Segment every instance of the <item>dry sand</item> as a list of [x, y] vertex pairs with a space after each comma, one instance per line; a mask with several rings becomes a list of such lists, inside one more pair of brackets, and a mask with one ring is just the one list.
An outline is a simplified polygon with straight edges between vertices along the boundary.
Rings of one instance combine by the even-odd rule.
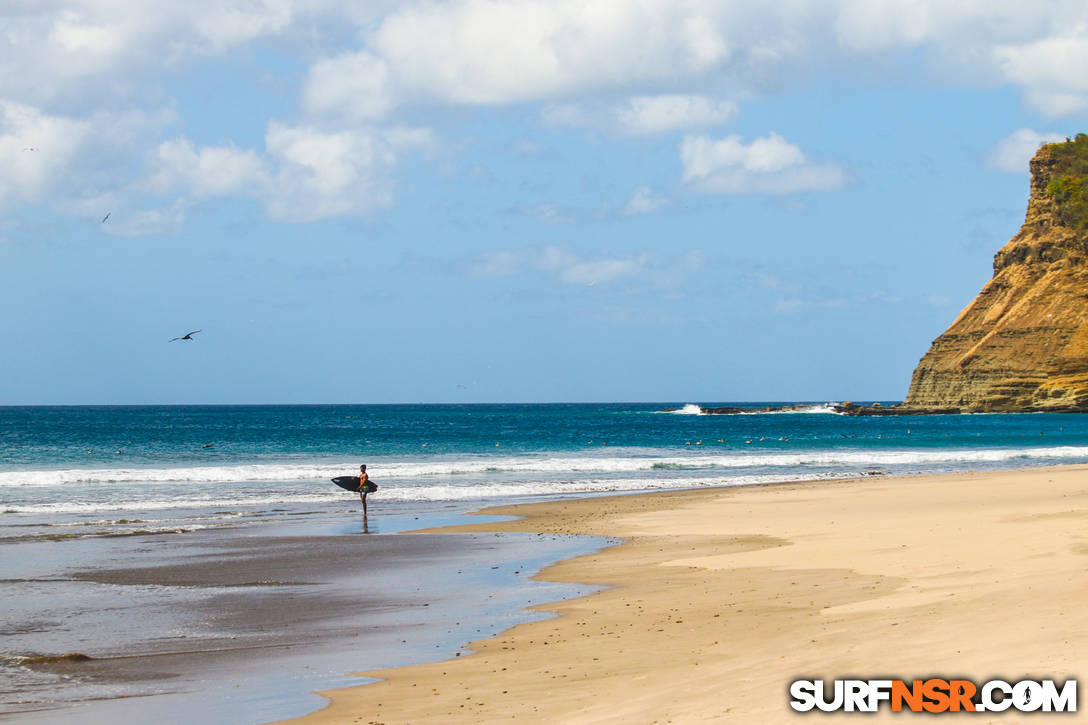
[[[325, 693], [332, 705], [300, 721], [308, 723], [693, 723], [702, 722], [771, 723], [797, 719], [872, 719], [871, 714], [803, 715], [788, 709], [788, 685], [797, 678], [962, 676], [972, 680], [1079, 677], [1088, 669], [1088, 465], [1060, 468], [732, 488], [574, 500], [491, 509], [486, 513], [516, 513], [526, 519], [456, 529], [536, 531], [622, 537], [627, 543], [556, 565], [539, 574], [544, 579], [608, 585], [601, 593], [544, 607], [559, 617], [516, 627], [494, 638], [473, 643], [475, 654], [452, 661], [368, 673], [384, 682]], [[1013, 712], [992, 719], [1011, 723], [1021, 717]], [[974, 715], [970, 722], [988, 722], [992, 716]]]

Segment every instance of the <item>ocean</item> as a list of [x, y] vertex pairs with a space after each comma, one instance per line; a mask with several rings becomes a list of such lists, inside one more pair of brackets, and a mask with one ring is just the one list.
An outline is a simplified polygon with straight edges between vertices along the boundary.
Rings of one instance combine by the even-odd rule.
[[[401, 618], [407, 580], [416, 598], [445, 599], [446, 619], [419, 603], [410, 622], [394, 618], [392, 626], [416, 632], [415, 644], [391, 657], [386, 639], [339, 650], [312, 630], [294, 632], [290, 643], [223, 621], [223, 611], [245, 611], [254, 603], [254, 584], [288, 586], [317, 601], [341, 602], [349, 577], [331, 570], [314, 582], [256, 580], [195, 584], [176, 577], [188, 561], [251, 544], [244, 556], [258, 558], [263, 546], [288, 553], [311, 537], [331, 552], [343, 536], [390, 534], [463, 521], [464, 515], [483, 506], [562, 497], [828, 479], [998, 469], [1088, 462], [1088, 416], [1060, 414], [852, 417], [835, 414], [829, 402], [674, 402], [637, 404], [0, 407], [0, 577], [4, 582], [0, 620], [0, 712], [32, 714], [36, 722], [86, 718], [88, 704], [116, 698], [127, 707], [148, 708], [154, 695], [178, 708], [157, 718], [193, 712], [194, 699], [178, 693], [200, 689], [204, 703], [214, 682], [182, 668], [149, 684], [136, 679], [81, 678], [69, 662], [59, 669], [32, 665], [74, 652], [119, 661], [136, 655], [178, 654], [177, 641], [273, 648], [326, 642], [307, 655], [321, 676], [300, 677], [285, 663], [270, 680], [271, 665], [250, 670], [245, 686], [251, 697], [232, 710], [219, 699], [213, 711], [225, 722], [259, 722], [316, 708], [311, 691], [339, 683], [345, 672], [451, 655], [470, 640], [526, 619], [525, 606], [587, 591], [531, 582], [528, 576], [549, 562], [599, 547], [608, 542], [464, 539], [456, 567], [418, 542], [415, 555], [386, 551], [388, 577], [370, 611]], [[369, 516], [361, 520], [359, 497], [330, 483], [332, 477], [357, 474], [362, 462], [380, 489], [368, 498]], [[799, 412], [704, 415], [703, 407], [762, 407], [800, 404]], [[287, 579], [296, 575], [285, 553], [275, 564]], [[352, 583], [365, 597], [373, 594], [373, 580]], [[136, 565], [159, 573], [132, 577]]]
[[641, 404], [0, 407], [0, 541], [45, 537], [204, 528], [249, 523], [358, 504], [357, 498], [328, 482], [333, 476], [357, 474], [361, 462], [381, 489], [368, 500], [388, 513], [550, 497], [888, 474], [906, 474], [1088, 462], [1088, 416], [1039, 414], [857, 418], [833, 414], [829, 405], [814, 403], [802, 413], [702, 415], [702, 407], [737, 406], [741, 403], [678, 403]]

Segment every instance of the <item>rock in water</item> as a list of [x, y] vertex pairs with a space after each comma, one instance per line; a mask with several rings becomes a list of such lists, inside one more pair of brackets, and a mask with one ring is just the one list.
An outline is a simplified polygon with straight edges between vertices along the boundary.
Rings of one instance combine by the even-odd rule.
[[903, 408], [957, 408], [965, 412], [1088, 411], [1088, 135], [1080, 134], [1072, 141], [1043, 145], [1030, 162], [1031, 187], [1025, 222], [1017, 234], [994, 257], [994, 277], [942, 335], [936, 339], [915, 370]]

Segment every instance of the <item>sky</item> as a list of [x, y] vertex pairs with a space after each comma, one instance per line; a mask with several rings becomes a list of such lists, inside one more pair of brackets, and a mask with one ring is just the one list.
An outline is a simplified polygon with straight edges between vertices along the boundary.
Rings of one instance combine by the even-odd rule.
[[[919, 358], [991, 276], [993, 255], [1022, 224], [1028, 194], [1028, 161], [1038, 145], [1088, 130], [1088, 4], [1077, 2], [894, 0], [454, 0], [422, 2], [303, 0], [6, 0], [0, 17], [0, 404], [297, 403], [902, 400]], [[169, 341], [197, 329], [192, 341]]]

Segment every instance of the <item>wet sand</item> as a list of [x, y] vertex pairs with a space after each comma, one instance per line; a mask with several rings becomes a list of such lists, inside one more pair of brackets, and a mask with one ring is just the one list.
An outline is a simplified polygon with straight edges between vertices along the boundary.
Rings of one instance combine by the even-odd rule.
[[[788, 683], [799, 678], [957, 676], [974, 680], [1082, 677], [1088, 672], [1088, 465], [1061, 468], [762, 486], [573, 500], [489, 509], [486, 513], [524, 515], [520, 521], [459, 527], [455, 531], [523, 531], [622, 537], [627, 543], [551, 566], [540, 575], [549, 581], [589, 583], [610, 588], [590, 596], [539, 607], [561, 617], [522, 625], [470, 645], [476, 653], [440, 663], [359, 673], [382, 682], [324, 693], [332, 704], [297, 723], [428, 723], [432, 722], [609, 723], [773, 722], [858, 718], [858, 714], [818, 715], [794, 713], [788, 706]], [[875, 719], [894, 717], [885, 710]]]
[[7, 719], [49, 723], [122, 721], [232, 723], [265, 721], [312, 711], [323, 704], [312, 690], [347, 683], [344, 673], [366, 661], [383, 668], [453, 656], [468, 641], [527, 620], [524, 605], [589, 591], [526, 582], [526, 575], [546, 564], [600, 545], [581, 539], [488, 533], [357, 535], [326, 535], [290, 527], [273, 535], [230, 529], [148, 537], [36, 543], [36, 550], [74, 552], [74, 545], [102, 550], [96, 557], [90, 554], [20, 583], [27, 619], [12, 616], [13, 631], [6, 632], [7, 683], [0, 687]]

